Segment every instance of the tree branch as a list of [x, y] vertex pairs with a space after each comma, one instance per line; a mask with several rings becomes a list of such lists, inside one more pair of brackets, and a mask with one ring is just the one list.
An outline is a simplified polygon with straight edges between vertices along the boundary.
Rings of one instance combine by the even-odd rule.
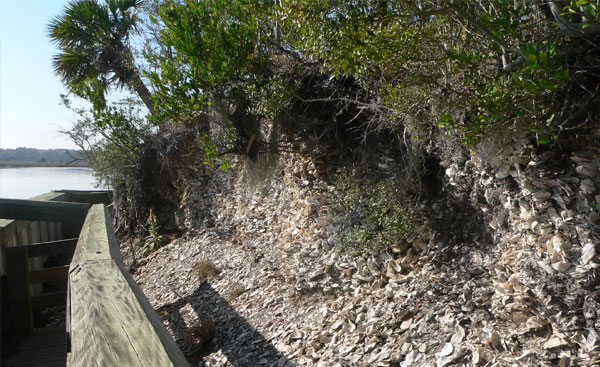
[[573, 23], [566, 19], [562, 14], [564, 7], [564, 2], [560, 1], [548, 1], [547, 3], [550, 9], [552, 14], [558, 25], [561, 35], [575, 37], [579, 37], [592, 35], [600, 33], [600, 24], [597, 23], [592, 25], [588, 25], [591, 23]]
[[[569, 113], [569, 117], [565, 119], [566, 118], [560, 118], [555, 121], [550, 127], [561, 130], [571, 130], [577, 128], [586, 123], [589, 118], [590, 114], [594, 114], [598, 112], [600, 104], [600, 89], [586, 102], [586, 104], [580, 107], [574, 112]], [[573, 128], [569, 128], [568, 126], [581, 121], [585, 121], [583, 123]]]
[[501, 48], [502, 52], [501, 58], [502, 60], [502, 67], [505, 71], [511, 69], [515, 66], [524, 61], [517, 60], [515, 65], [509, 61], [510, 50], [508, 44], [503, 40], [495, 35], [486, 27], [481, 23], [461, 9], [456, 3], [452, 3], [451, 7], [456, 15], [466, 21], [478, 30], [480, 33], [491, 41], [495, 43]]

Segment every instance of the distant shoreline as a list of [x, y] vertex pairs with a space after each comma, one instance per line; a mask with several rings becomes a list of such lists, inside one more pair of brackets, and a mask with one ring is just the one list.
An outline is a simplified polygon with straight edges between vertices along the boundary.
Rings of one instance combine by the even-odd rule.
[[14, 168], [37, 167], [63, 167], [86, 168], [90, 168], [88, 164], [83, 162], [75, 162], [70, 164], [58, 162], [38, 162], [16, 161], [12, 161], [0, 160], [0, 168]]

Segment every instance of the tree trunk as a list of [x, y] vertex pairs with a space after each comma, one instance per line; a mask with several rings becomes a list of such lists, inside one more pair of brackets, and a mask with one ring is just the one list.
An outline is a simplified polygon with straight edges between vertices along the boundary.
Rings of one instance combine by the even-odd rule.
[[154, 114], [154, 103], [150, 92], [143, 82], [139, 74], [139, 72], [135, 67], [131, 71], [131, 78], [129, 82], [131, 87], [132, 87], [142, 100], [150, 112], [150, 114]]
[[150, 91], [147, 88], [141, 78], [139, 71], [135, 65], [133, 55], [130, 49], [126, 47], [119, 39], [118, 44], [118, 57], [115, 63], [122, 72], [120, 72], [126, 84], [134, 90], [142, 100], [152, 115], [154, 114], [154, 105]]

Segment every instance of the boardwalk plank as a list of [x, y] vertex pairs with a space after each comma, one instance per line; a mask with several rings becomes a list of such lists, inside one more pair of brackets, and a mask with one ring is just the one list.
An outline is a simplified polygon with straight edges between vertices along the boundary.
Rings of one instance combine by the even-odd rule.
[[60, 366], [64, 367], [66, 363], [67, 346], [66, 341], [66, 332], [61, 329], [54, 329], [50, 330], [44, 330], [26, 337], [22, 340], [19, 353], [9, 358], [6, 362], [6, 367], [49, 367]]

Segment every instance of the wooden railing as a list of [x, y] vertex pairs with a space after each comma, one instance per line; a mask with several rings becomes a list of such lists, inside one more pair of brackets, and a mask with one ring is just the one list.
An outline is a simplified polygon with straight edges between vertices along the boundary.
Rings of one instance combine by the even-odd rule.
[[70, 340], [70, 349], [67, 365], [76, 367], [99, 366], [189, 366], [184, 356], [164, 326], [151, 305], [124, 266], [110, 216], [104, 205], [93, 205], [89, 211], [81, 232], [70, 267], [69, 276], [67, 322], [67, 330]]
[[8, 199], [0, 199], [0, 218], [8, 218], [16, 220], [33, 220], [38, 221], [76, 223], [81, 223], [85, 217], [89, 208], [89, 204], [57, 201], [44, 201], [30, 200]]
[[[104, 203], [108, 205], [112, 200], [110, 191], [90, 191], [60, 190], [43, 194], [27, 200], [0, 199], [0, 222], [0, 275], [6, 275], [6, 265], [4, 253], [5, 248], [21, 245], [50, 241], [65, 238], [77, 237], [90, 204]], [[60, 202], [65, 203], [70, 207], [71, 212], [60, 210], [56, 212], [57, 206], [61, 207]]]
[[[54, 239], [62, 235], [63, 225], [75, 223], [77, 234], [86, 216], [89, 204], [42, 200], [46, 199], [66, 199], [68, 194], [51, 193], [39, 197], [35, 200], [0, 199], [0, 218], [4, 218], [0, 226], [0, 255], [3, 254], [1, 261], [5, 264], [1, 268], [6, 269], [8, 318], [9, 332], [13, 335], [25, 335], [33, 333], [39, 311], [52, 306], [64, 306], [66, 302], [66, 285], [68, 277], [68, 263], [73, 254], [77, 239], [21, 244], [19, 240], [50, 238]], [[52, 255], [62, 255], [65, 259], [64, 265], [45, 268], [41, 266], [46, 258]], [[58, 285], [58, 290], [52, 293], [40, 294], [42, 283], [55, 283], [62, 282], [62, 286]], [[12, 237], [12, 246], [8, 246], [7, 240]], [[37, 222], [37, 228], [32, 227]]]
[[[33, 219], [29, 220], [19, 220], [11, 218], [10, 214], [5, 212], [0, 214], [0, 233], [0, 275], [6, 275], [6, 264], [4, 250], [9, 247], [49, 241], [71, 237], [77, 237], [82, 224], [65, 224], [54, 221], [50, 222], [37, 221]], [[65, 192], [51, 192], [29, 199], [32, 201], [46, 202], [53, 201], [68, 201], [70, 195]], [[0, 203], [0, 211], [9, 210], [5, 209], [4, 203]]]
[[70, 239], [36, 244], [11, 247], [6, 248], [7, 277], [8, 289], [9, 318], [11, 325], [11, 330], [14, 335], [22, 335], [31, 334], [34, 330], [35, 317], [40, 311], [53, 306], [65, 306], [67, 297], [67, 291], [61, 291], [37, 295], [31, 295], [31, 285], [52, 282], [62, 282], [66, 284], [68, 277], [68, 266], [59, 266], [30, 271], [30, 259], [33, 258], [54, 255], [63, 255], [68, 258], [72, 255], [78, 239]]
[[[109, 194], [96, 192], [54, 192], [29, 200], [16, 200], [0, 199], [0, 219], [0, 236], [0, 257], [6, 267], [0, 267], [0, 273], [5, 273], [7, 279], [10, 331], [14, 335], [25, 335], [33, 332], [36, 314], [50, 306], [66, 304], [68, 351], [67, 366], [90, 366], [180, 366], [189, 367], [188, 363], [149, 302], [143, 294], [123, 264], [110, 215], [106, 206], [94, 203], [107, 201]], [[32, 291], [42, 283], [59, 282], [58, 292], [42, 294]], [[63, 265], [47, 268], [38, 266], [50, 255], [62, 255]], [[79, 238], [54, 241], [47, 241], [62, 234], [77, 232]], [[80, 201], [85, 204], [68, 202], [72, 200]]]

